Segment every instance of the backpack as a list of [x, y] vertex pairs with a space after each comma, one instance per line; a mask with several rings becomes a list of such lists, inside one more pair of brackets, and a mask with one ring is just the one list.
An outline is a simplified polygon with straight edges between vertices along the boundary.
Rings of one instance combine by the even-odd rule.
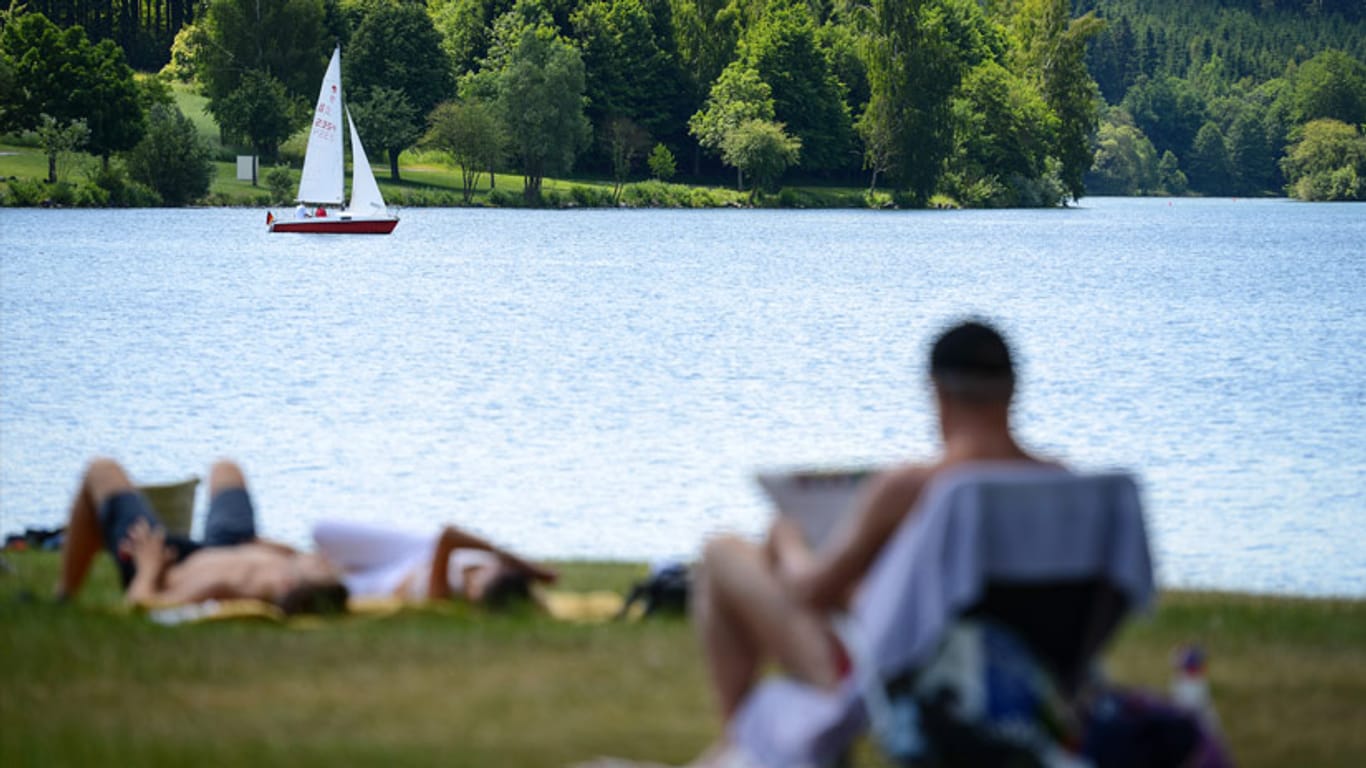
[[656, 568], [647, 579], [638, 582], [633, 586], [617, 616], [618, 619], [626, 618], [635, 603], [644, 602], [643, 616], [647, 617], [660, 614], [686, 615], [691, 584], [691, 574], [687, 565], [680, 563], [672, 563]]

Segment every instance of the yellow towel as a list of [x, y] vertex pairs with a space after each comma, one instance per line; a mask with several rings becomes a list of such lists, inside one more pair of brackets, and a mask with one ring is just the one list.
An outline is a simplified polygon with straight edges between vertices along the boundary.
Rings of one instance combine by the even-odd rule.
[[[269, 602], [250, 599], [225, 599], [147, 609], [146, 616], [155, 623], [167, 626], [229, 620], [262, 620], [283, 623], [292, 628], [314, 628], [325, 624], [325, 618], [316, 616], [298, 616], [287, 619], [279, 607]], [[579, 623], [599, 623], [615, 619], [625, 602], [620, 594], [606, 590], [579, 592], [554, 590], [541, 593], [540, 600], [548, 614], [554, 619]], [[390, 617], [406, 611], [435, 611], [439, 613], [454, 607], [442, 601], [430, 603], [413, 603], [392, 597], [378, 598], [353, 598], [348, 601], [346, 615], [369, 618]]]
[[624, 603], [624, 598], [619, 594], [605, 590], [582, 592], [573, 592], [553, 590], [545, 592], [542, 596], [542, 601], [550, 615], [556, 619], [581, 623], [594, 623], [608, 621], [616, 617]]

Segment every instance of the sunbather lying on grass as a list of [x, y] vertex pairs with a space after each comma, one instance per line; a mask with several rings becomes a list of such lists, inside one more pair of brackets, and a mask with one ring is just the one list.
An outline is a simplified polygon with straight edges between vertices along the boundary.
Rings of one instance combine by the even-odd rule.
[[557, 576], [554, 571], [527, 561], [455, 526], [445, 526], [435, 536], [418, 534], [387, 527], [355, 522], [325, 521], [314, 525], [313, 536], [317, 552], [328, 559], [340, 574], [340, 578], [354, 597], [397, 598], [412, 602], [446, 599], [462, 599], [474, 603], [497, 606], [518, 598], [531, 598], [531, 582], [553, 582]]
[[275, 603], [288, 613], [340, 610], [345, 607], [346, 591], [327, 559], [257, 538], [252, 504], [241, 469], [231, 462], [219, 462], [210, 471], [210, 505], [202, 541], [166, 534], [143, 494], [139, 493], [122, 467], [110, 459], [97, 459], [91, 462], [74, 499], [62, 548], [62, 567], [57, 592], [58, 599], [72, 599], [83, 586], [93, 559], [103, 547], [116, 560], [127, 603], [144, 607], [196, 602], [208, 599], [250, 598]]

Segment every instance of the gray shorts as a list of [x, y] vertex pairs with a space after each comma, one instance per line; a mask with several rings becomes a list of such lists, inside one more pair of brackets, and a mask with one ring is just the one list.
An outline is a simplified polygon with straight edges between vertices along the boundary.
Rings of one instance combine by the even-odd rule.
[[[256, 539], [253, 505], [248, 492], [241, 488], [231, 488], [220, 492], [211, 499], [202, 540], [197, 542], [185, 536], [167, 535], [165, 544], [175, 552], [175, 562], [180, 562], [201, 548], [236, 545]], [[121, 555], [119, 546], [127, 537], [129, 529], [139, 519], [147, 520], [151, 526], [160, 527], [161, 523], [144, 496], [134, 489], [113, 495], [104, 501], [97, 513], [106, 549], [115, 560], [124, 590], [131, 583], [136, 571], [132, 558]]]

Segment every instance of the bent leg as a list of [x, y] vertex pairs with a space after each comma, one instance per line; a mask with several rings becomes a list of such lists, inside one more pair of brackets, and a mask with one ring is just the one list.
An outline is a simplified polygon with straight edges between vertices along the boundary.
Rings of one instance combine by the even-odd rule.
[[84, 584], [92, 561], [101, 548], [108, 546], [118, 547], [118, 542], [107, 542], [97, 512], [107, 500], [118, 494], [136, 490], [121, 466], [111, 459], [94, 459], [87, 468], [72, 504], [61, 550], [61, 571], [57, 588], [57, 599], [67, 599], [75, 596]]
[[693, 618], [723, 716], [729, 721], [753, 686], [762, 662], [774, 657], [787, 673], [808, 684], [831, 688], [839, 681], [832, 631], [822, 616], [797, 603], [780, 583], [761, 548], [737, 538], [724, 538], [712, 541], [706, 547], [693, 598]]
[[206, 517], [203, 542], [205, 546], [231, 546], [252, 541], [257, 537], [254, 510], [242, 470], [236, 463], [224, 460], [214, 464], [209, 472], [210, 503]]

